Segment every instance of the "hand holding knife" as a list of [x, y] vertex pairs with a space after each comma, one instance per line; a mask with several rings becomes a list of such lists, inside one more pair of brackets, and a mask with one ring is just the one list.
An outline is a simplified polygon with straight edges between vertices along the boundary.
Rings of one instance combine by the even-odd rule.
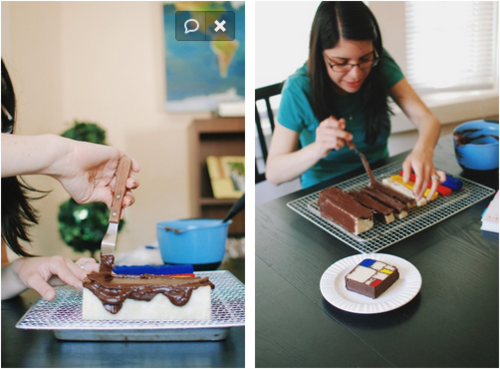
[[103, 255], [108, 254], [113, 254], [116, 244], [119, 222], [121, 217], [123, 201], [126, 190], [126, 183], [130, 173], [131, 167], [131, 159], [125, 155], [120, 158], [116, 174], [116, 181], [114, 190], [114, 194], [110, 210], [109, 225], [101, 244], [101, 252]]

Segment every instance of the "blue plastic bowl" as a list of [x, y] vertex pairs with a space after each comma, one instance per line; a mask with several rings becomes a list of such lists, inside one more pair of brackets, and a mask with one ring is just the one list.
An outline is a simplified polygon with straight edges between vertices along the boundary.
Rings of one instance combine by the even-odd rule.
[[499, 165], [499, 124], [494, 122], [490, 122], [483, 120], [476, 120], [464, 123], [456, 127], [453, 132], [455, 153], [457, 161], [462, 168], [466, 170], [483, 171], [488, 171], [498, 169]]
[[[220, 263], [224, 257], [228, 228], [232, 221], [222, 223], [222, 219], [186, 219], [184, 220], [174, 220], [158, 222], [156, 225], [160, 251], [164, 262], [168, 264], [190, 264], [195, 266], [200, 265], [212, 265]], [[177, 229], [179, 233], [167, 229]]]

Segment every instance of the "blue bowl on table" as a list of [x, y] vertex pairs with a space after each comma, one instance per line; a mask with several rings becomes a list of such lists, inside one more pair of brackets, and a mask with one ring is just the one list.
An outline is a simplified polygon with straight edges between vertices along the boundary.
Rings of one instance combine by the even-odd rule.
[[193, 265], [194, 270], [212, 270], [217, 269], [224, 257], [225, 251], [228, 228], [232, 220], [222, 223], [222, 219], [183, 219], [158, 222], [156, 225], [159, 244], [161, 255], [164, 263], [169, 264], [188, 264]]
[[482, 120], [476, 120], [464, 123], [456, 127], [453, 133], [455, 153], [457, 161], [462, 168], [469, 171], [487, 172], [499, 169], [499, 126], [498, 122]]

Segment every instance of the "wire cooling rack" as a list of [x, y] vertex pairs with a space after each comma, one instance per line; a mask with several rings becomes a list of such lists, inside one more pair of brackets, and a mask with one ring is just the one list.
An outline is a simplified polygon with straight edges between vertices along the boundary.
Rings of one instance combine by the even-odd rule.
[[[318, 208], [319, 191], [297, 199], [286, 204], [289, 207], [310, 221], [361, 253], [367, 253], [376, 252], [423, 230], [467, 208], [493, 194], [495, 190], [460, 177], [463, 182], [463, 188], [449, 196], [440, 196], [435, 200], [430, 202], [424, 206], [410, 209], [406, 218], [396, 220], [389, 224], [375, 223], [373, 228], [358, 235], [351, 233], [341, 226], [322, 217]], [[335, 185], [337, 187], [345, 191], [358, 190], [369, 185], [369, 178], [366, 173]], [[398, 161], [372, 171], [376, 179], [379, 183], [385, 178], [398, 173], [403, 163]]]
[[149, 321], [141, 320], [82, 320], [82, 292], [68, 286], [56, 287], [57, 293], [55, 300], [49, 301], [41, 299], [36, 302], [17, 324], [16, 327], [22, 329], [55, 330], [92, 330], [96, 331], [115, 330], [131, 330], [135, 329], [146, 330], [208, 328], [227, 328], [245, 325], [245, 286], [228, 271], [215, 271], [211, 272], [197, 272], [196, 275], [202, 277], [209, 277], [215, 287], [212, 291], [212, 305], [211, 320], [200, 320], [167, 321], [153, 320]]

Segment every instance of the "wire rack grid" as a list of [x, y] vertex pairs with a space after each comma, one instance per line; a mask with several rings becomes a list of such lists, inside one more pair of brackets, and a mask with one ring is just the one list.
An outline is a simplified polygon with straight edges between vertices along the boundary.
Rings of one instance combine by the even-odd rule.
[[55, 300], [49, 301], [41, 299], [36, 302], [17, 324], [16, 328], [25, 329], [56, 330], [122, 330], [139, 329], [143, 330], [154, 329], [224, 328], [236, 327], [245, 325], [245, 286], [228, 271], [216, 271], [212, 272], [196, 272], [196, 276], [209, 277], [215, 287], [212, 291], [212, 307], [211, 320], [198, 321], [194, 320], [172, 321], [146, 320], [82, 320], [82, 292], [68, 286], [56, 287], [57, 293]]
[[[351, 233], [341, 226], [322, 217], [318, 207], [319, 191], [286, 203], [288, 207], [356, 250], [362, 253], [377, 252], [425, 229], [436, 224], [484, 199], [493, 194], [495, 190], [460, 177], [463, 182], [463, 188], [449, 196], [440, 196], [435, 200], [430, 202], [424, 206], [410, 209], [406, 218], [396, 220], [389, 224], [375, 223], [373, 228], [358, 235]], [[366, 173], [335, 185], [337, 187], [345, 191], [358, 190], [369, 185], [369, 178]], [[373, 171], [376, 180], [380, 182], [385, 178], [398, 173], [402, 165], [402, 161], [398, 161], [379, 168]]]

